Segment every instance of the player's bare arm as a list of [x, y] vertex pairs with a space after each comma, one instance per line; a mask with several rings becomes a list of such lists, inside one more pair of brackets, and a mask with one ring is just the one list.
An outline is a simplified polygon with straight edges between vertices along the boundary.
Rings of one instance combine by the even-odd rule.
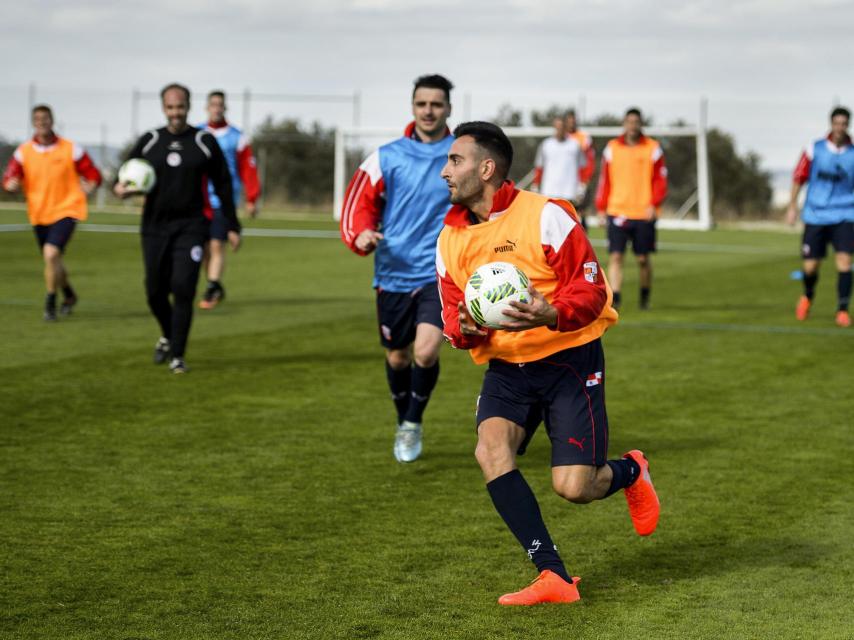
[[525, 303], [514, 301], [509, 302], [512, 308], [504, 311], [504, 315], [514, 318], [516, 320], [501, 323], [502, 330], [511, 331], [522, 331], [542, 326], [553, 326], [557, 325], [558, 315], [556, 308], [549, 303], [541, 293], [530, 285], [528, 290], [531, 296], [531, 303]]

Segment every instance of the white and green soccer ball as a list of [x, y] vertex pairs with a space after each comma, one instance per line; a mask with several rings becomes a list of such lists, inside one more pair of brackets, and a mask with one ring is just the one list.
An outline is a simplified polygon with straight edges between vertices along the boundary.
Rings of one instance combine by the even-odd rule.
[[504, 310], [512, 308], [510, 302], [515, 301], [529, 304], [531, 299], [528, 289], [529, 281], [524, 272], [514, 265], [506, 262], [491, 262], [480, 267], [470, 276], [465, 289], [465, 302], [470, 314], [477, 324], [491, 328], [500, 329], [500, 323], [515, 320], [504, 314]]
[[153, 167], [147, 160], [136, 158], [132, 158], [124, 163], [119, 169], [118, 174], [118, 178], [119, 182], [124, 184], [133, 191], [144, 193], [149, 193], [156, 183], [156, 175]]

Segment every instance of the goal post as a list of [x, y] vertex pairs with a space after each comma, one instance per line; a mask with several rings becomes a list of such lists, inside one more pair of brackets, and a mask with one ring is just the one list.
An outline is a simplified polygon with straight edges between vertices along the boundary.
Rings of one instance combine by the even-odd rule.
[[[681, 126], [652, 126], [644, 128], [644, 134], [657, 138], [694, 138], [696, 150], [696, 189], [685, 202], [678, 203], [673, 217], [661, 217], [657, 225], [663, 229], [708, 230], [712, 228], [710, 184], [706, 135], [707, 123], [707, 103], [705, 99], [700, 102], [698, 124]], [[347, 147], [355, 141], [369, 141], [377, 143], [364, 150], [367, 154], [380, 145], [400, 137], [400, 128], [370, 127], [339, 127], [335, 132], [334, 175], [334, 205], [333, 215], [336, 220], [340, 219], [347, 182], [350, 177], [347, 173]], [[506, 127], [502, 129], [511, 141], [522, 139], [544, 139], [554, 134], [552, 127]], [[594, 138], [612, 138], [623, 134], [623, 128], [618, 126], [608, 127], [592, 126], [580, 128]], [[697, 219], [687, 219], [686, 215], [696, 207]], [[527, 186], [520, 180], [520, 186]]]

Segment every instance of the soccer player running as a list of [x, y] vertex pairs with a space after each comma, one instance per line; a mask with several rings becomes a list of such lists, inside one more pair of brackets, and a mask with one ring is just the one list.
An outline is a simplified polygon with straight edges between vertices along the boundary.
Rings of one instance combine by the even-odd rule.
[[[255, 158], [248, 140], [244, 134], [225, 119], [226, 103], [224, 91], [215, 90], [210, 92], [207, 97], [208, 123], [199, 126], [212, 134], [219, 144], [229, 169], [232, 180], [232, 188], [235, 206], [240, 202], [241, 192], [245, 193], [246, 211], [253, 219], [257, 214], [257, 200], [260, 193], [260, 185]], [[200, 309], [212, 309], [225, 299], [225, 291], [221, 281], [225, 267], [226, 255], [225, 247], [229, 228], [228, 222], [222, 212], [221, 202], [212, 183], [209, 183], [208, 197], [213, 213], [210, 231], [211, 238], [208, 246], [207, 267], [208, 284], [199, 305]]]
[[[162, 109], [167, 119], [167, 126], [143, 134], [129, 153], [129, 158], [144, 158], [155, 168], [156, 183], [144, 201], [141, 229], [146, 291], [148, 304], [161, 329], [161, 336], [155, 345], [154, 362], [159, 365], [169, 360], [169, 369], [174, 373], [184, 373], [188, 370], [184, 357], [192, 319], [193, 303], [205, 244], [209, 238], [210, 222], [205, 210], [206, 182], [213, 182], [228, 229], [227, 239], [235, 251], [240, 245], [240, 226], [235, 213], [231, 176], [221, 149], [211, 134], [187, 124], [191, 91], [180, 84], [169, 84], [161, 92]], [[126, 197], [135, 193], [125, 185], [118, 182], [113, 189], [118, 196]]]
[[[442, 174], [447, 182], [453, 205], [439, 238], [436, 263], [443, 309], [444, 333], [454, 347], [469, 350], [476, 364], [488, 363], [477, 405], [477, 459], [495, 508], [541, 573], [530, 586], [498, 598], [501, 605], [530, 605], [545, 602], [571, 602], [579, 599], [578, 579], [568, 573], [549, 534], [533, 492], [516, 466], [516, 454], [522, 454], [542, 419], [552, 444], [552, 485], [557, 494], [570, 502], [585, 503], [605, 498], [624, 488], [633, 525], [639, 535], [651, 535], [657, 526], [660, 505], [649, 475], [647, 459], [640, 450], [632, 450], [619, 459], [606, 459], [609, 434], [604, 389], [606, 380], [601, 336], [617, 319], [610, 288], [570, 202], [519, 190], [506, 179], [514, 156], [511, 144], [501, 129], [491, 123], [473, 122], [459, 125]], [[513, 263], [530, 278], [531, 303], [514, 303], [502, 330], [486, 329], [475, 324], [463, 301], [467, 278], [479, 267], [494, 260], [497, 248], [506, 246], [512, 240], [512, 250], [501, 251], [501, 260]]]
[[538, 148], [535, 159], [535, 176], [532, 184], [539, 193], [553, 197], [569, 200], [575, 206], [583, 200], [585, 188], [580, 180], [581, 172], [587, 168], [587, 157], [577, 139], [568, 135], [565, 117], [557, 117], [553, 119], [554, 135], [542, 141]]
[[596, 202], [597, 212], [602, 220], [607, 220], [608, 247], [609, 254], [608, 275], [614, 294], [614, 308], [620, 308], [623, 276], [624, 254], [629, 239], [639, 266], [640, 294], [639, 307], [644, 310], [649, 308], [652, 279], [652, 266], [650, 254], [656, 251], [656, 221], [659, 209], [667, 194], [667, 172], [663, 152], [659, 143], [643, 134], [641, 112], [636, 108], [629, 108], [623, 118], [624, 134], [608, 142], [603, 152]]
[[572, 108], [565, 114], [565, 124], [567, 135], [575, 140], [581, 147], [585, 157], [585, 164], [579, 170], [580, 194], [573, 202], [582, 224], [586, 228], [584, 213], [589, 203], [591, 194], [588, 188], [595, 169], [595, 151], [592, 138], [588, 133], [578, 128], [576, 112]]
[[27, 202], [27, 212], [44, 260], [44, 278], [47, 291], [43, 319], [54, 322], [57, 318], [56, 302], [58, 289], [63, 292], [63, 300], [59, 314], [69, 315], [78, 300], [63, 259], [63, 254], [78, 221], [86, 220], [88, 213], [87, 198], [101, 182], [101, 174], [83, 148], [71, 141], [57, 136], [53, 129], [53, 116], [51, 108], [45, 104], [33, 107], [31, 114], [34, 137], [16, 149], [3, 174], [2, 185], [7, 192], [23, 191]]
[[801, 214], [805, 225], [802, 242], [803, 274], [804, 293], [797, 304], [796, 314], [797, 320], [806, 320], [812, 304], [821, 261], [826, 255], [827, 243], [832, 244], [835, 252], [838, 303], [835, 321], [840, 328], [852, 325], [848, 309], [852, 290], [852, 253], [854, 249], [854, 146], [848, 132], [850, 113], [845, 107], [836, 107], [830, 114], [831, 130], [826, 137], [816, 141], [804, 151], [794, 172], [791, 198], [787, 213], [787, 222], [793, 225], [798, 217], [798, 196], [803, 185], [808, 183], [807, 195]]
[[439, 175], [452, 141], [446, 122], [451, 112], [450, 93], [453, 84], [441, 75], [425, 75], [415, 80], [412, 98], [413, 121], [406, 128], [403, 137], [381, 147], [364, 161], [353, 177], [346, 192], [340, 227], [343, 242], [358, 255], [374, 254], [374, 276], [380, 340], [386, 351], [386, 374], [397, 415], [397, 429], [393, 451], [398, 462], [413, 462], [422, 451], [422, 417], [439, 375], [439, 351], [443, 341], [441, 311], [435, 276], [436, 240], [443, 224], [444, 216], [450, 206], [447, 189]]

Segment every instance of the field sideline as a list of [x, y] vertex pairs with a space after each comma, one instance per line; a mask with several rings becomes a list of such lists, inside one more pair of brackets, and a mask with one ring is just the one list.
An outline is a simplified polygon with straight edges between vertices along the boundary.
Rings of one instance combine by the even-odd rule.
[[[748, 231], [662, 232], [651, 312], [637, 311], [636, 267], [628, 266], [623, 317], [605, 337], [612, 456], [637, 446], [647, 451], [663, 508], [659, 530], [647, 540], [635, 536], [622, 496], [582, 507], [564, 503], [549, 491], [548, 442], [541, 432], [520, 462], [571, 573], [582, 576], [580, 604], [507, 610], [494, 603], [499, 594], [519, 589], [536, 573], [492, 507], [474, 459], [474, 404], [482, 374], [465, 353], [444, 348], [440, 381], [426, 415], [424, 457], [413, 465], [398, 465], [392, 457], [393, 421], [375, 325], [370, 260], [357, 258], [335, 239], [250, 235], [226, 272], [227, 301], [213, 312], [197, 312], [187, 354], [190, 374], [176, 377], [149, 363], [158, 331], [144, 304], [139, 237], [135, 234], [78, 231], [67, 259], [81, 302], [75, 315], [48, 326], [41, 321], [43, 286], [35, 241], [30, 230], [0, 232], [0, 345], [0, 407], [0, 639], [298, 639], [733, 638], [852, 638], [852, 489], [845, 462], [854, 458], [851, 434], [854, 332], [833, 326], [835, 279], [826, 268], [811, 321], [798, 324], [792, 311], [801, 286], [788, 275], [799, 267], [797, 235]], [[250, 229], [334, 232], [332, 220], [255, 220]], [[135, 224], [134, 218], [100, 213], [91, 217], [98, 226]], [[25, 223], [24, 213], [2, 210], [0, 225]]]

